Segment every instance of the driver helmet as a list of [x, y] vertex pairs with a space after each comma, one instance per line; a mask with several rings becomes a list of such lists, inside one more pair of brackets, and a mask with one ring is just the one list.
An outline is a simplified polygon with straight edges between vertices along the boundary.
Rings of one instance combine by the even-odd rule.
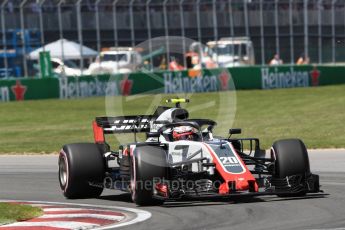
[[173, 139], [174, 141], [183, 140], [195, 140], [197, 136], [198, 130], [192, 127], [188, 126], [178, 126], [180, 127], [175, 127], [172, 129], [172, 133]]

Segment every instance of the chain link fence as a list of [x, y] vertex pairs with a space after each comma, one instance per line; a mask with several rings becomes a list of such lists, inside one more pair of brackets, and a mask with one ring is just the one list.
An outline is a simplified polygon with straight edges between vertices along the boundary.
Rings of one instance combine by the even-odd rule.
[[[83, 44], [99, 52], [105, 47], [133, 46], [159, 36], [182, 36], [204, 43], [226, 37], [248, 37], [253, 42], [256, 64], [265, 66], [274, 55], [278, 53], [285, 64], [295, 63], [302, 54], [310, 58], [310, 63], [329, 64], [341, 64], [345, 62], [345, 1], [341, 0], [162, 0], [26, 0], [2, 0], [0, 7], [1, 34], [0, 41], [0, 68], [2, 76], [29, 76], [34, 75], [34, 62], [27, 59], [27, 54], [37, 48], [59, 39], [69, 39], [80, 44], [80, 57], [78, 63], [81, 69], [87, 68], [88, 62], [83, 58], [82, 49]], [[169, 60], [169, 43], [167, 38], [166, 51]]]

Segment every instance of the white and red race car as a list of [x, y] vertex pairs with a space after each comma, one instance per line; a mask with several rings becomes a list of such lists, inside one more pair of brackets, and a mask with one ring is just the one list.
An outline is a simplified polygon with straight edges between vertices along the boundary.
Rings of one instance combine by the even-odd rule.
[[[59, 179], [61, 188], [65, 197], [70, 198], [77, 198], [96, 197], [100, 196], [104, 188], [117, 189], [131, 193], [132, 199], [137, 205], [146, 205], [161, 204], [167, 200], [177, 200], [183, 198], [201, 198], [243, 196], [274, 195], [283, 196], [304, 196], [308, 193], [314, 193], [321, 192], [319, 188], [319, 176], [310, 172], [309, 160], [307, 150], [303, 142], [298, 139], [289, 139], [276, 141], [272, 146], [270, 156], [266, 156], [265, 150], [260, 149], [259, 139], [255, 138], [231, 138], [231, 135], [241, 133], [241, 129], [229, 129], [229, 137], [213, 137], [213, 129], [217, 122], [207, 119], [188, 119], [189, 115], [188, 111], [180, 107], [180, 103], [189, 101], [185, 99], [171, 99], [167, 101], [176, 103], [176, 107], [167, 107], [159, 106], [153, 115], [126, 116], [116, 117], [97, 117], [93, 123], [95, 143], [83, 143], [67, 144], [61, 149], [59, 159]], [[105, 139], [106, 134], [134, 133], [135, 137], [140, 132], [146, 133], [147, 137], [146, 141], [129, 143], [120, 145], [115, 151], [111, 150]], [[249, 149], [245, 150], [243, 146], [246, 142]]]

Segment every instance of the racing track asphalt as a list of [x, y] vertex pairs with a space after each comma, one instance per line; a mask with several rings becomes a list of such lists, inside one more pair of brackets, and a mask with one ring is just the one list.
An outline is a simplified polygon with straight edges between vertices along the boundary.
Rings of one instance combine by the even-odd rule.
[[[310, 152], [311, 171], [320, 175], [321, 188], [329, 195], [323, 196], [310, 196], [302, 199], [294, 198], [279, 198], [272, 196], [248, 199], [247, 198], [224, 200], [181, 202], [168, 203], [160, 207], [139, 207], [152, 213], [152, 218], [139, 224], [129, 226], [123, 229], [254, 229], [333, 229], [337, 228], [345, 229], [345, 150], [315, 150]], [[128, 195], [115, 191], [105, 191], [99, 199], [72, 200], [68, 201], [62, 195], [59, 188], [57, 176], [57, 156], [2, 156], [0, 160], [0, 199], [14, 199], [82, 203], [113, 206], [136, 207], [130, 200]]]

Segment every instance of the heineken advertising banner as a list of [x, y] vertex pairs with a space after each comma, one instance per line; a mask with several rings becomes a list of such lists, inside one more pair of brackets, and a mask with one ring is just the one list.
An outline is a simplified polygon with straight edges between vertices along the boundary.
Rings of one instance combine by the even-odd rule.
[[231, 77], [226, 69], [216, 69], [211, 71], [207, 70], [203, 71], [179, 71], [173, 72], [165, 71], [153, 73], [137, 73], [111, 76], [107, 75], [95, 76], [88, 76], [76, 78], [59, 78], [59, 84], [60, 98], [74, 98], [79, 97], [102, 96], [132, 95], [142, 93], [152, 94], [157, 93], [169, 93], [192, 92], [208, 92], [224, 90], [229, 90], [228, 83]]
[[229, 71], [235, 83], [236, 89], [272, 89], [283, 88], [306, 87], [327, 85], [340, 84], [345, 84], [345, 66], [313, 66], [309, 65], [295, 66], [284, 65], [277, 67], [268, 66], [258, 67], [259, 66], [251, 67], [244, 67], [230, 68]]
[[199, 92], [211, 92], [218, 91], [229, 90], [229, 82], [231, 75], [227, 69], [213, 69], [211, 70], [206, 70], [200, 71], [196, 70], [182, 71], [167, 72], [163, 72], [163, 77], [162, 81], [164, 82], [164, 93], [179, 93], [186, 92], [190, 93]]
[[20, 101], [25, 100], [42, 99], [55, 98], [59, 98], [58, 80], [54, 78], [34, 79], [24, 78], [26, 79], [10, 80], [0, 80], [0, 101]]
[[294, 66], [285, 65], [274, 67], [271, 66], [237, 67], [226, 69], [175, 71], [166, 71], [151, 73], [144, 73], [122, 74], [111, 76], [107, 75], [57, 78], [29, 79], [28, 78], [8, 80], [0, 80], [0, 101], [41, 99], [50, 98], [59, 98], [64, 99], [82, 97], [102, 96], [131, 95], [142, 93], [148, 93], [152, 94], [159, 93], [202, 92], [208, 92], [228, 90], [231, 88], [230, 83], [232, 79], [236, 89], [269, 89], [303, 87], [312, 87], [326, 85], [341, 84], [345, 84], [345, 66], [313, 66], [309, 65], [301, 66]]
[[235, 83], [236, 89], [272, 89], [283, 88], [306, 87], [311, 87], [327, 85], [341, 84], [345, 84], [345, 66], [320, 66], [304, 65], [300, 66], [288, 65], [284, 65], [275, 67], [274, 66], [252, 67], [244, 67], [230, 68], [229, 70]]
[[232, 78], [236, 89], [272, 89], [283, 88], [306, 87], [339, 84], [345, 84], [345, 66], [310, 66], [312, 65], [294, 66], [285, 65], [277, 67], [267, 66], [262, 67], [258, 66], [252, 67], [237, 67], [226, 69], [220, 69], [206, 70], [198, 75], [191, 75], [189, 71], [173, 72], [168, 72], [164, 73], [165, 93], [186, 92], [202, 92], [228, 90], [229, 88], [229, 82]]
[[123, 95], [125, 96], [134, 94], [145, 93], [163, 93], [163, 89], [162, 91], [164, 81], [161, 74], [157, 75], [152, 75], [150, 78], [150, 74], [138, 73], [133, 73], [135, 74], [113, 75], [87, 76], [74, 78], [74, 77], [60, 78], [58, 87], [60, 94], [59, 94], [61, 99], [68, 98], [84, 97], [99, 96], [112, 96]]

